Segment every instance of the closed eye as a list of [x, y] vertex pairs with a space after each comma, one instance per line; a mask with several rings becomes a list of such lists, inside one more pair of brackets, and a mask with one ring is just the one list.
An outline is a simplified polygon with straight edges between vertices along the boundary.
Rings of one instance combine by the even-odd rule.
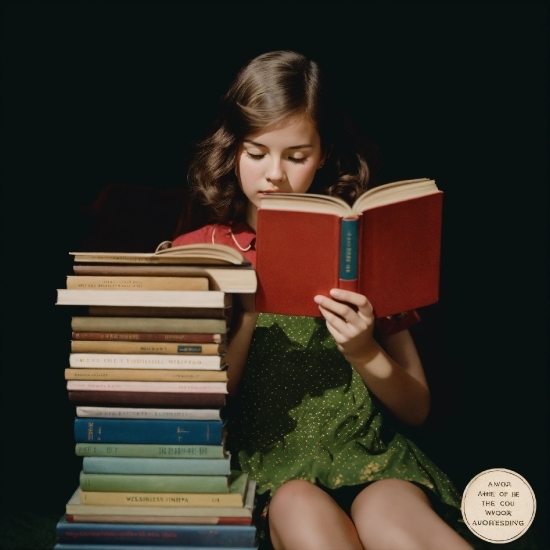
[[266, 155], [262, 154], [253, 154], [247, 151], [246, 150], [246, 154], [250, 159], [255, 160], [261, 160]]

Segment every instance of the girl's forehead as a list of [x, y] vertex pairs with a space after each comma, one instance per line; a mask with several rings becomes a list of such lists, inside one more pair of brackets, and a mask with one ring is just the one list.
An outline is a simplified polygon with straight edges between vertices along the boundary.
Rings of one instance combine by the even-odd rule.
[[319, 138], [316, 127], [309, 116], [304, 115], [298, 116], [294, 115], [284, 119], [276, 124], [269, 126], [249, 135], [245, 136], [246, 141], [262, 142], [262, 140], [285, 140], [293, 141], [298, 140], [297, 143], [305, 143], [314, 144]]

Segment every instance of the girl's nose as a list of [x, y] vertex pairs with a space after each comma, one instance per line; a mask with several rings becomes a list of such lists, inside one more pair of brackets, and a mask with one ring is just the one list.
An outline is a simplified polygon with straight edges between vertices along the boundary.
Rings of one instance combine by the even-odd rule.
[[266, 179], [274, 183], [279, 182], [283, 180], [285, 176], [280, 159], [274, 159], [270, 165], [267, 171], [266, 175]]

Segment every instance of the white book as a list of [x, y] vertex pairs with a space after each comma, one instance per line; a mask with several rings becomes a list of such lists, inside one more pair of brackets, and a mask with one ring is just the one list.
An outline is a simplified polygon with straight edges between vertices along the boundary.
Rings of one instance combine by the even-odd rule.
[[70, 353], [69, 360], [70, 367], [79, 368], [112, 368], [151, 369], [155, 368], [164, 369], [190, 369], [219, 370], [225, 368], [225, 360], [222, 356], [192, 355], [183, 356], [169, 355], [145, 354], [118, 354], [96, 353]]
[[227, 393], [227, 382], [161, 382], [139, 381], [105, 381], [83, 380], [68, 380], [66, 386], [68, 391], [105, 391], [124, 392], [187, 393]]
[[106, 407], [94, 406], [76, 406], [76, 416], [81, 417], [107, 418], [142, 419], [153, 419], [194, 420], [221, 420], [220, 409], [165, 409], [143, 408]]
[[74, 305], [85, 306], [90, 305], [113, 306], [177, 307], [222, 308], [230, 306], [232, 295], [221, 291], [177, 290], [105, 290], [83, 289], [57, 289], [57, 305]]

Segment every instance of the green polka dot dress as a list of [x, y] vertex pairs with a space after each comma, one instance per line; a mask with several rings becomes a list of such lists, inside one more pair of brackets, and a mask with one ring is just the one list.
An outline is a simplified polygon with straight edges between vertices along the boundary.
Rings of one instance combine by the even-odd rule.
[[[228, 423], [228, 445], [233, 457], [237, 459], [236, 467], [245, 471], [258, 482], [257, 493], [266, 497], [260, 501], [267, 502], [276, 489], [289, 480], [302, 479], [333, 489], [392, 478], [414, 482], [425, 489], [438, 513], [476, 548], [487, 548], [486, 544], [471, 533], [461, 519], [459, 494], [450, 479], [411, 441], [388, 426], [383, 417], [382, 408], [369, 392], [361, 378], [337, 349], [336, 344], [326, 327], [324, 319], [260, 314], [239, 391], [231, 406]], [[265, 532], [261, 532], [260, 540], [265, 540]], [[259, 519], [259, 527], [264, 528], [263, 520]]]

